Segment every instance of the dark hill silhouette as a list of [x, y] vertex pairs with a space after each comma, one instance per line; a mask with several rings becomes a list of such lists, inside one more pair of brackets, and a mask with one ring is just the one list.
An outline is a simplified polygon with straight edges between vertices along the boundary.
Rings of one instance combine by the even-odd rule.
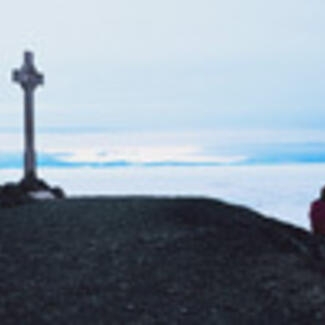
[[249, 209], [224, 203], [220, 201], [203, 199], [164, 199], [127, 197], [123, 198], [106, 198], [102, 197], [58, 200], [27, 204], [17, 207], [0, 209], [0, 264], [1, 268], [0, 287], [0, 324], [220, 324], [325, 324], [325, 240], [321, 237], [316, 237], [303, 230], [269, 219]]

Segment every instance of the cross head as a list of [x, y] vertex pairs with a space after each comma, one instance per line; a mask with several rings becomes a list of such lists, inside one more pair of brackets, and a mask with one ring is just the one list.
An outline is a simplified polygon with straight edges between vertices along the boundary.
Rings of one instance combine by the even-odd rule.
[[25, 52], [24, 55], [24, 61], [22, 67], [13, 71], [13, 81], [19, 83], [25, 91], [26, 90], [34, 90], [38, 85], [42, 85], [44, 82], [44, 78], [43, 74], [39, 73], [36, 69], [34, 65], [34, 60], [33, 53], [31, 52]]

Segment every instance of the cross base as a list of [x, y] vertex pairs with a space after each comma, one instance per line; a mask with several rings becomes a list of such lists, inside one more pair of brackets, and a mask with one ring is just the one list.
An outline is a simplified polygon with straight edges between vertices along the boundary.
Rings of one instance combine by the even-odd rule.
[[23, 179], [18, 183], [7, 183], [0, 187], [0, 207], [13, 207], [39, 200], [46, 199], [63, 199], [65, 196], [64, 192], [61, 188], [57, 187], [50, 187], [47, 183], [40, 179], [33, 179], [32, 181]]
[[24, 178], [20, 181], [20, 185], [24, 190], [29, 191], [45, 190], [49, 189], [49, 186], [42, 180], [37, 178], [35, 173], [29, 173], [29, 174], [24, 176]]

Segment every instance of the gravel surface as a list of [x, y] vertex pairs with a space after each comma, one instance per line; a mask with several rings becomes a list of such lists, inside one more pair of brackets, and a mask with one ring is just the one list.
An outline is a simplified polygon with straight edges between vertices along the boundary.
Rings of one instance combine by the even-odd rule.
[[130, 197], [120, 198], [103, 197], [58, 200], [33, 203], [11, 208], [0, 208], [0, 324], [80, 324], [187, 324], [325, 324], [325, 239], [310, 234], [302, 230], [264, 217], [246, 208], [227, 204], [217, 200], [180, 198], [176, 199]]

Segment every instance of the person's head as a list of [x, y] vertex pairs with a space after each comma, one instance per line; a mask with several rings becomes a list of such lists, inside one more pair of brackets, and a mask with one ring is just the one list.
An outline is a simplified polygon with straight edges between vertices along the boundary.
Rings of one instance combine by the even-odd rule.
[[321, 189], [320, 194], [320, 199], [323, 201], [325, 201], [325, 186]]

